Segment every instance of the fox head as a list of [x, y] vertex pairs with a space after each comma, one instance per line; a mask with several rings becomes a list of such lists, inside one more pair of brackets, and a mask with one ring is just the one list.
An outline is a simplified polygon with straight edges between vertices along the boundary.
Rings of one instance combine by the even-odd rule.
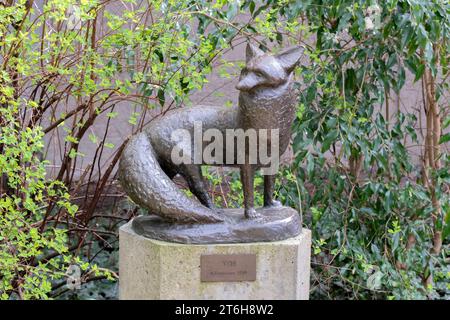
[[246, 65], [242, 70], [236, 89], [246, 92], [250, 92], [255, 89], [260, 88], [276, 88], [286, 83], [290, 78], [290, 76], [295, 67], [298, 63], [302, 53], [301, 47], [294, 47], [286, 49], [280, 53], [273, 55], [264, 53], [264, 52], [248, 42], [246, 50]]

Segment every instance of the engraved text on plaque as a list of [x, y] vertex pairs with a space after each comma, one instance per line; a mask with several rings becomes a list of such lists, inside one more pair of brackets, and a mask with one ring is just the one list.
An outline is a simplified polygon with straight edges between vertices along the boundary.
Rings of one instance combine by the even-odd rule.
[[206, 282], [220, 282], [243, 281], [256, 281], [256, 254], [213, 254], [209, 255], [201, 255], [201, 281]]

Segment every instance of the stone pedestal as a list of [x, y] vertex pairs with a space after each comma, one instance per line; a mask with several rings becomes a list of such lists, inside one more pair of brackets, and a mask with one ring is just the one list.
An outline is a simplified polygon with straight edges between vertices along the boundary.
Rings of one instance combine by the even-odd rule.
[[[120, 245], [119, 268], [120, 275], [119, 292], [119, 298], [123, 300], [132, 299], [265, 299], [309, 299], [311, 233], [310, 230], [305, 229], [296, 237], [280, 241], [268, 242], [222, 244], [182, 244], [155, 240], [143, 237], [134, 232], [130, 222], [120, 228]], [[256, 254], [256, 281], [208, 282], [201, 282], [201, 256], [215, 254], [223, 255], [238, 254]]]

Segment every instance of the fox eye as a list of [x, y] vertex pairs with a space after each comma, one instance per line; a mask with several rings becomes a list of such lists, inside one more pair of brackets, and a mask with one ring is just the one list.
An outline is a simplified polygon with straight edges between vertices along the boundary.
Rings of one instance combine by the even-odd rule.
[[255, 71], [254, 74], [259, 77], [264, 77], [264, 73], [260, 71]]

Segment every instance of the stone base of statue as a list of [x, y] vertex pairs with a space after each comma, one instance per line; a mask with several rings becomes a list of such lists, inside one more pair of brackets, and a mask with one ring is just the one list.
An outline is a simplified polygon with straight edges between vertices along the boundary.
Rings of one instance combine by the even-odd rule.
[[[221, 227], [214, 232], [207, 228], [202, 231], [197, 224], [197, 238], [193, 238], [193, 231], [186, 226], [182, 228], [175, 240], [167, 241], [153, 239], [148, 237], [156, 229], [147, 224], [142, 224], [147, 234], [132, 221], [120, 228], [120, 245], [119, 268], [120, 275], [119, 298], [124, 300], [133, 299], [297, 299], [309, 299], [311, 231], [299, 228], [293, 236], [273, 241], [265, 240], [258, 242], [237, 242], [237, 238], [230, 243], [218, 242], [218, 234], [231, 232], [229, 227]], [[242, 227], [245, 234], [240, 234], [236, 222], [229, 222], [233, 225], [231, 234], [246, 240], [246, 226]], [[207, 239], [211, 232], [215, 233], [210, 238], [217, 243], [200, 243], [192, 244], [193, 239]], [[253, 235], [260, 235], [263, 239], [267, 236], [262, 226], [259, 234], [253, 225]], [[276, 219], [266, 223], [279, 226], [283, 231], [283, 224], [277, 223]], [[229, 211], [230, 215], [234, 215], [238, 211]], [[278, 210], [295, 210], [284, 207]]]

